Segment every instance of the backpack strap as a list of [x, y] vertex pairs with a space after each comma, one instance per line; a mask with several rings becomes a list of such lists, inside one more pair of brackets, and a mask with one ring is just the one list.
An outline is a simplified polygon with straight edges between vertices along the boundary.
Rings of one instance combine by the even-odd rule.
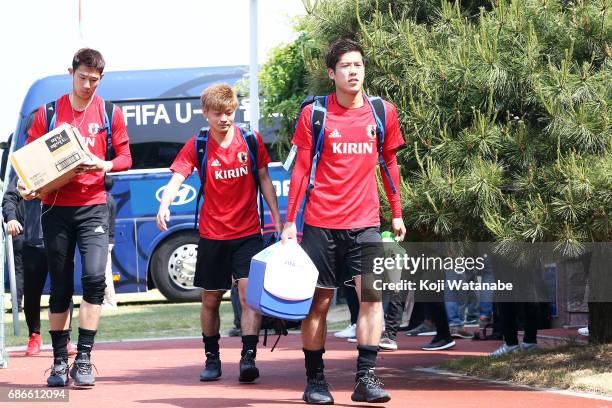
[[386, 108], [383, 100], [379, 97], [366, 96], [374, 117], [376, 125], [378, 160], [380, 166], [384, 174], [388, 181], [394, 195], [397, 191], [392, 179], [387, 165], [383, 158], [382, 154], [384, 145], [386, 128]]
[[[195, 139], [195, 145], [196, 159], [199, 164], [200, 186], [196, 201], [195, 217], [194, 222], [194, 227], [198, 229], [198, 221], [200, 200], [204, 198], [204, 188], [206, 181], [207, 157], [207, 152], [209, 133], [208, 128], [202, 128]], [[264, 218], [263, 199], [260, 190], [260, 183], [257, 165], [258, 149], [258, 142], [254, 133], [250, 130], [244, 130], [240, 128], [240, 132], [246, 143], [249, 156], [251, 163], [251, 172], [253, 176], [258, 197], [258, 210], [262, 230], [264, 226]]]
[[[106, 131], [106, 137], [107, 151], [105, 160], [110, 161], [115, 155], [112, 143], [112, 122], [113, 124], [115, 106], [112, 102], [103, 100], [104, 107], [103, 120], [103, 127]], [[47, 132], [49, 132], [55, 128], [57, 109], [57, 101], [47, 102], [45, 106], [45, 119]]]
[[[313, 110], [311, 113], [311, 130], [314, 140], [318, 139], [324, 126], [326, 111], [326, 97], [309, 95], [303, 101], [300, 108], [300, 113], [294, 127], [294, 132], [297, 127], [300, 118], [303, 113], [304, 108], [309, 105], [313, 105]], [[283, 166], [288, 172], [295, 158], [297, 151], [297, 146], [293, 145], [283, 165]], [[315, 112], [314, 107], [316, 104], [323, 106], [325, 109]], [[313, 142], [313, 146], [315, 146], [316, 142]]]
[[[274, 344], [271, 349], [272, 353], [278, 344], [282, 336], [288, 336], [288, 331], [286, 322], [282, 319], [264, 316], [261, 318], [263, 319], [267, 319], [268, 322], [272, 322], [277, 325], [273, 329], [277, 332], [278, 336]], [[263, 347], [267, 346], [268, 330], [272, 329], [267, 325], [263, 324], [263, 320], [262, 319], [262, 324], [264, 327], [264, 332]]]
[[312, 154], [313, 158], [317, 151], [318, 153], [322, 152], [326, 116], [328, 101], [328, 96], [315, 96], [312, 103], [311, 122], [311, 128], [313, 140], [312, 146], [313, 146]]
[[324, 145], [324, 135], [328, 101], [328, 96], [308, 96], [302, 104], [302, 109], [307, 105], [312, 104], [311, 119], [311, 134], [312, 138], [311, 159], [311, 167], [308, 185], [306, 189], [305, 195], [300, 207], [301, 216], [298, 221], [300, 225], [304, 223], [304, 216], [305, 210], [311, 191], [314, 187], [314, 183], [316, 174], [316, 170]]
[[271, 347], [271, 351], [272, 353], [279, 342], [281, 338], [281, 336], [286, 336], [288, 335], [288, 331], [284, 320], [280, 320], [279, 324], [280, 326], [278, 330], [279, 331], [278, 336], [272, 348]]
[[109, 161], [116, 156], [114, 150], [112, 143], [112, 122], [113, 124], [115, 106], [112, 102], [108, 101], [104, 101], [104, 110], [103, 127], [106, 131], [106, 139], [107, 149], [105, 161]]
[[251, 130], [244, 130], [240, 127], [240, 132], [246, 143], [249, 156], [251, 163], [251, 171], [254, 179], [258, 204], [258, 208], [261, 228], [263, 231], [265, 223], [264, 216], [263, 198], [261, 193], [260, 182], [257, 163], [258, 163], [258, 142], [255, 133]]
[[204, 187], [206, 179], [206, 172], [207, 152], [209, 132], [207, 128], [202, 127], [195, 139], [196, 162], [200, 164], [198, 170], [200, 178], [200, 187], [197, 195], [196, 202], [194, 225], [194, 229], [198, 229], [199, 204], [204, 195]]
[[45, 106], [45, 118], [47, 133], [54, 129], [55, 128], [56, 118], [56, 111], [57, 101], [51, 101], [53, 102], [48, 102]]
[[310, 191], [314, 188], [314, 184], [317, 166], [324, 146], [324, 138], [325, 124], [328, 101], [328, 96], [322, 97], [315, 97], [314, 101], [312, 104], [311, 123], [312, 141], [312, 147], [311, 151], [312, 159], [311, 169], [309, 179], [309, 183], [306, 192], [304, 205], [309, 200]]

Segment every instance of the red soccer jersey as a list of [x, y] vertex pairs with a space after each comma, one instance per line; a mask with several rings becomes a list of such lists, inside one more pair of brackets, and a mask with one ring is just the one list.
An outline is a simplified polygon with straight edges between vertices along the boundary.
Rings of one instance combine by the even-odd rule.
[[[57, 99], [56, 110], [56, 127], [66, 123], [77, 127], [81, 133], [83, 145], [94, 155], [104, 160], [107, 152], [106, 130], [104, 128], [104, 102], [99, 96], [95, 96], [89, 106], [82, 112], [77, 111], [72, 108], [68, 94]], [[101, 204], [105, 204], [107, 200], [104, 185], [104, 172], [91, 172], [76, 177], [64, 186], [42, 198], [44, 204], [63, 206], [79, 206]], [[119, 108], [115, 106], [112, 127], [112, 143], [115, 153], [112, 172], [127, 170], [131, 165], [131, 157], [128, 136], [122, 112]], [[27, 144], [47, 133], [44, 104], [37, 112], [28, 133]]]
[[[371, 107], [365, 98], [363, 106], [359, 108], [349, 109], [343, 107], [337, 102], [336, 93], [329, 95], [325, 124], [323, 149], [317, 166], [314, 187], [311, 192], [305, 212], [305, 223], [317, 227], [336, 229], [347, 229], [367, 227], [380, 225], [379, 209], [380, 205], [375, 175], [378, 158], [376, 128], [375, 121]], [[395, 106], [385, 100], [386, 116], [386, 130], [383, 148], [385, 151], [395, 149], [404, 144], [400, 129]], [[312, 104], [304, 108], [298, 122], [292, 143], [299, 148], [312, 149], [311, 113]]]
[[[207, 152], [206, 179], [204, 190], [204, 196], [199, 217], [199, 228], [200, 236], [207, 239], [226, 240], [239, 238], [259, 233], [261, 229], [258, 212], [256, 191], [254, 178], [251, 172], [251, 163], [246, 142], [240, 133], [240, 129], [234, 126], [234, 136], [229, 146], [225, 148], [220, 146], [213, 137], [209, 137]], [[175, 159], [170, 169], [186, 178], [190, 176], [195, 166], [200, 171], [195, 150], [195, 136], [188, 140]], [[257, 169], [265, 168], [271, 161], [260, 135], [255, 132], [258, 144], [257, 163]]]

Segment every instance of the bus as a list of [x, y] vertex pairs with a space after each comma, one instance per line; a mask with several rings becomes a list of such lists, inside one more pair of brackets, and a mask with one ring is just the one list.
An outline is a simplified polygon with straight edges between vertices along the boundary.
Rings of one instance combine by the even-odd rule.
[[[99, 96], [118, 105], [123, 112], [129, 136], [133, 163], [131, 170], [111, 174], [115, 183], [111, 191], [117, 203], [117, 214], [115, 230], [115, 245], [112, 252], [112, 271], [117, 293], [135, 293], [157, 288], [168, 299], [174, 301], [194, 301], [200, 299], [200, 290], [193, 287], [197, 245], [199, 237], [194, 224], [195, 205], [200, 182], [196, 171], [185, 181], [171, 206], [171, 220], [165, 233], [156, 228], [156, 214], [165, 187], [172, 175], [168, 168], [184, 143], [206, 125], [199, 98], [202, 91], [212, 84], [223, 82], [233, 85], [245, 83], [248, 78], [248, 67], [244, 66], [106, 72], [97, 91]], [[72, 86], [70, 75], [58, 75], [40, 79], [31, 86], [23, 102], [16, 127], [8, 142], [2, 160], [2, 174], [7, 184], [14, 172], [4, 175], [8, 151], [17, 150], [25, 144], [26, 135], [38, 107], [70, 91]], [[286, 212], [290, 176], [278, 162], [273, 162], [269, 167], [282, 215]], [[248, 104], [240, 97], [240, 104], [236, 114], [236, 123], [248, 123]], [[275, 136], [273, 130], [262, 129], [262, 136], [272, 157], [275, 150], [271, 148]], [[264, 234], [273, 232], [273, 225], [269, 211], [264, 203]], [[75, 293], [81, 293], [79, 258], [77, 250], [75, 278]]]

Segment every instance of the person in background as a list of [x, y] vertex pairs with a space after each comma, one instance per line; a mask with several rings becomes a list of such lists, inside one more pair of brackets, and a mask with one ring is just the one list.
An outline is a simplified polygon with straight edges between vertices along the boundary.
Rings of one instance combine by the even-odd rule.
[[[534, 302], [500, 302], [499, 304], [501, 319], [504, 344], [490, 354], [491, 357], [499, 357], [513, 352], [531, 350], [537, 348], [537, 333], [539, 314], [540, 313], [539, 304]], [[518, 319], [522, 317], [523, 323], [524, 335], [521, 343], [519, 345], [518, 332]]]
[[[541, 311], [538, 299], [543, 292], [541, 292], [543, 282], [541, 271], [543, 264], [541, 258], [534, 264], [519, 262], [513, 258], [498, 255], [493, 257], [493, 269], [496, 277], [503, 281], [509, 281], [513, 279], [513, 291], [506, 296], [500, 292], [496, 293], [504, 343], [489, 355], [493, 358], [516, 352], [537, 349], [537, 333]], [[521, 344], [518, 337], [519, 321], [522, 321], [524, 333]]]
[[108, 227], [109, 241], [108, 254], [105, 273], [105, 281], [106, 285], [102, 307], [103, 310], [117, 310], [117, 304], [112, 271], [112, 252], [114, 245], [115, 224], [117, 209], [116, 201], [110, 191], [111, 191], [114, 182], [112, 176], [106, 174], [104, 181], [107, 198], [107, 205], [109, 216], [109, 229]]
[[229, 331], [228, 335], [231, 337], [239, 337], [242, 335], [241, 328], [241, 319], [242, 309], [239, 296], [238, 289], [237, 285], [234, 284], [231, 291], [230, 296], [234, 318], [233, 322], [234, 326]]
[[[40, 221], [41, 213], [41, 200], [24, 201], [16, 188], [16, 176], [10, 183], [4, 196], [3, 209], [9, 215], [13, 214], [17, 209], [21, 208], [22, 222], [19, 226], [20, 233], [23, 237], [22, 253], [23, 257], [24, 310], [29, 339], [25, 352], [25, 356], [35, 356], [40, 354], [42, 344], [40, 315], [41, 311], [41, 298], [48, 273], [47, 254], [44, 245]], [[67, 355], [71, 356], [76, 354], [76, 347], [67, 338]], [[72, 319], [73, 305], [70, 303], [70, 323]]]
[[359, 301], [358, 296], [354, 287], [350, 286], [344, 286], [339, 290], [342, 290], [344, 294], [349, 311], [350, 317], [350, 324], [344, 329], [333, 334], [335, 337], [347, 339], [350, 342], [357, 343], [356, 334], [356, 325], [359, 312]]
[[[421, 347], [422, 350], [429, 351], [438, 351], [448, 349], [453, 347], [457, 344], [452, 338], [446, 313], [445, 306], [443, 301], [431, 301], [429, 302], [425, 302], [425, 315], [427, 316], [426, 321], [431, 322], [435, 330], [435, 334], [431, 341]], [[417, 334], [421, 336], [425, 334]]]
[[459, 273], [453, 270], [445, 270], [445, 276], [446, 284], [444, 294], [444, 303], [450, 329], [452, 338], [459, 338], [468, 339], [472, 338], [472, 333], [465, 330], [464, 326], [469, 318], [469, 313], [471, 300], [470, 299], [471, 295], [468, 291], [458, 290], [450, 290], [449, 282], [463, 282], [470, 279], [466, 272]]
[[401, 322], [408, 291], [390, 291], [388, 298], [384, 306], [384, 328], [379, 345], [380, 349], [387, 351], [394, 351], [398, 349], [396, 338]]
[[24, 212], [23, 201], [20, 196], [18, 200], [14, 195], [18, 195], [16, 188], [17, 177], [15, 177], [8, 183], [7, 192], [12, 190], [11, 194], [5, 194], [2, 201], [2, 211], [8, 234], [12, 237], [14, 266], [16, 285], [18, 311], [21, 312], [22, 308], [22, 303], [24, 288], [24, 277], [22, 252], [24, 239], [23, 231], [24, 219]]

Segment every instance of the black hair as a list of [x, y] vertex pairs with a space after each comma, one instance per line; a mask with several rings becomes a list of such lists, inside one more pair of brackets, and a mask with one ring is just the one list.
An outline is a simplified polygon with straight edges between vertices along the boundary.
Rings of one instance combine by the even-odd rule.
[[341, 56], [349, 52], [356, 51], [360, 53], [364, 58], [364, 53], [363, 49], [359, 43], [353, 40], [344, 38], [337, 40], [330, 45], [328, 52], [326, 56], [326, 63], [327, 67], [335, 71], [336, 65]]
[[80, 65], [83, 65], [90, 68], [95, 68], [101, 74], [103, 73], [105, 66], [105, 61], [102, 55], [99, 51], [89, 48], [80, 48], [74, 55], [72, 63], [72, 67], [75, 72]]

